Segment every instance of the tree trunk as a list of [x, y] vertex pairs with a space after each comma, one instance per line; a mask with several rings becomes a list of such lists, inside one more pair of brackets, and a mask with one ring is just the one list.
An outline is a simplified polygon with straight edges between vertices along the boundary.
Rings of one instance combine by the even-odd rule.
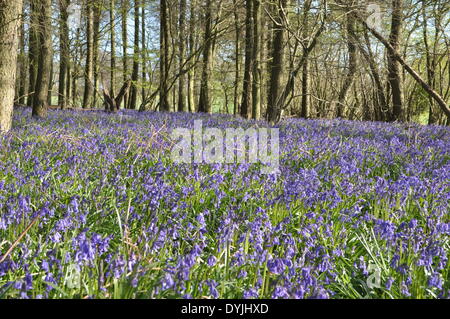
[[24, 105], [25, 101], [27, 86], [27, 57], [25, 51], [25, 13], [23, 9], [22, 14], [20, 33], [20, 55], [19, 59], [20, 63], [20, 77], [18, 81], [18, 102], [20, 105]]
[[48, 95], [51, 79], [52, 53], [52, 41], [51, 18], [51, 0], [40, 0], [39, 4], [36, 9], [39, 14], [39, 22], [38, 26], [39, 30], [40, 53], [37, 74], [32, 114], [33, 117], [41, 118], [46, 116], [48, 104]]
[[53, 54], [53, 50], [49, 50], [51, 51], [50, 62], [50, 78], [47, 96], [47, 103], [48, 105], [52, 105], [52, 100], [54, 81], [54, 73]]
[[[128, 72], [129, 74], [128, 67], [128, 53], [127, 55], [128, 47], [128, 28], [127, 23], [128, 19], [129, 1], [130, 0], [122, 0], [121, 8], [122, 14], [121, 20], [122, 20], [122, 31], [123, 65], [123, 81], [126, 82], [128, 78]], [[128, 108], [128, 93], [126, 93], [123, 99], [124, 109]]]
[[[391, 118], [392, 121], [404, 121], [402, 82], [401, 81], [400, 65], [392, 52], [388, 49], [388, 79], [391, 88], [393, 108]], [[389, 38], [389, 43], [395, 51], [398, 51], [400, 46], [400, 36], [403, 16], [402, 11], [402, 0], [392, 0], [392, 10], [391, 30]]]
[[[274, 22], [273, 29], [272, 58], [270, 65], [270, 81], [268, 99], [267, 120], [272, 123], [278, 121], [281, 110], [279, 106], [278, 99], [280, 98], [281, 88], [281, 79], [283, 70], [284, 58], [284, 45], [285, 31], [283, 27], [279, 27]], [[282, 6], [278, 10], [277, 22], [281, 24], [282, 23], [281, 18], [287, 4], [287, 0], [280, 0], [278, 5]]]
[[245, 61], [243, 87], [242, 97], [242, 101], [240, 109], [240, 115], [244, 118], [248, 120], [251, 116], [252, 96], [253, 68], [254, 59], [253, 50], [254, 37], [253, 34], [254, 29], [253, 24], [253, 0], [246, 0], [246, 17], [245, 24], [246, 22], [245, 45]]
[[58, 106], [62, 109], [66, 108], [67, 104], [66, 91], [66, 82], [67, 72], [69, 65], [69, 39], [68, 16], [68, 12], [69, 0], [59, 0], [60, 18], [60, 27], [59, 31], [60, 43], [60, 61], [59, 68], [58, 91]]
[[142, 70], [142, 80], [141, 78], [142, 83], [141, 96], [142, 101], [140, 109], [144, 110], [145, 108], [146, 91], [147, 73], [147, 63], [148, 57], [147, 59], [146, 36], [146, 13], [145, 2], [146, 1], [142, 2], [141, 15], [141, 48]]
[[237, 0], [233, 0], [234, 8], [235, 35], [235, 73], [234, 92], [233, 107], [234, 105], [233, 114], [239, 114], [239, 97], [240, 75], [240, 67], [241, 55], [240, 51], [241, 31], [240, 23], [239, 18], [239, 11], [237, 5], [238, 5]]
[[84, 75], [85, 83], [83, 99], [83, 103], [82, 107], [87, 108], [92, 107], [93, 100], [94, 70], [94, 19], [93, 0], [87, 0], [86, 8], [87, 22], [87, 49]]
[[19, 41], [19, 30], [21, 19], [23, 1], [19, 0], [15, 1], [5, 0], [0, 0], [0, 58], [0, 83], [2, 84], [0, 87], [0, 133], [8, 132], [11, 128], [12, 124], [12, 117], [14, 101], [15, 88], [16, 78], [17, 52]]
[[29, 40], [29, 54], [28, 52], [29, 60], [29, 77], [28, 94], [27, 105], [31, 107], [33, 106], [36, 86], [36, 80], [38, 63], [39, 55], [39, 44], [38, 27], [39, 23], [38, 12], [37, 8], [38, 4], [36, 1], [30, 1], [30, 17]]
[[[301, 105], [300, 118], [308, 118], [308, 101], [309, 89], [308, 85], [309, 79], [309, 66], [308, 59], [306, 59], [303, 66], [302, 71], [302, 82], [301, 86], [302, 88]], [[303, 36], [305, 39], [308, 35], [309, 29], [309, 20], [308, 16], [311, 5], [312, 0], [307, 0], [309, 1], [305, 1], [303, 8], [303, 22], [302, 20], [303, 28]]]
[[306, 119], [308, 116], [308, 93], [309, 95], [308, 88], [308, 81], [309, 81], [308, 77], [309, 73], [308, 68], [308, 61], [305, 61], [302, 71], [302, 89], [301, 106], [301, 110], [300, 117]]
[[170, 111], [170, 105], [168, 101], [169, 95], [168, 83], [169, 61], [168, 62], [169, 54], [169, 38], [168, 34], [169, 30], [168, 21], [168, 15], [167, 0], [161, 0], [160, 3], [160, 68], [160, 102], [159, 107], [160, 111]]
[[100, 21], [102, 12], [102, 8], [103, 2], [95, 2], [93, 10], [94, 10], [93, 37], [93, 70], [94, 76], [93, 93], [92, 91], [93, 97], [92, 99], [93, 103], [93, 107], [97, 107], [97, 97], [99, 77], [99, 72], [100, 68], [99, 63], [99, 53], [100, 31]]
[[[116, 80], [115, 76], [116, 70], [116, 52], [115, 29], [115, 0], [110, 0], [110, 6], [109, 10], [110, 20], [110, 35], [111, 47], [110, 76], [110, 92], [111, 96], [115, 96], [115, 86]], [[120, 109], [120, 104], [119, 106], [115, 106]]]
[[186, 32], [186, 10], [187, 4], [186, 0], [180, 0], [179, 25], [179, 69], [180, 77], [179, 75], [178, 100], [178, 111], [183, 112], [187, 112], [186, 92], [185, 73], [184, 69], [185, 59], [185, 54]]
[[210, 98], [209, 91], [211, 67], [212, 53], [212, 41], [213, 43], [212, 34], [212, 0], [206, 0], [206, 4], [205, 9], [206, 9], [205, 20], [204, 44], [203, 53], [203, 61], [201, 83], [200, 87], [199, 108], [199, 112], [210, 113], [212, 111]]
[[[75, 106], [77, 105], [78, 91], [78, 85], [77, 87], [78, 80], [78, 76], [79, 76], [81, 72], [81, 68], [80, 63], [82, 55], [81, 36], [81, 28], [78, 27], [76, 31], [75, 40], [75, 44], [73, 61], [74, 61], [73, 65], [72, 80], [72, 86], [71, 84], [72, 92], [72, 105]], [[80, 15], [80, 24], [82, 23], [82, 19]]]
[[66, 105], [68, 104], [71, 98], [71, 72], [72, 72], [70, 64], [70, 62], [67, 68], [66, 81], [66, 90], [65, 95], [66, 101]]
[[[422, 12], [423, 24], [423, 37], [425, 48], [426, 61], [427, 81], [431, 88], [434, 89], [435, 85], [435, 80], [436, 58], [436, 53], [434, 49], [431, 53], [428, 37], [428, 33], [427, 31], [428, 25], [428, 21], [426, 11], [425, 9], [426, 7], [425, 1], [422, 0], [421, 8]], [[429, 116], [428, 123], [429, 125], [434, 124], [438, 121], [438, 117], [434, 110], [434, 102], [430, 95], [429, 97]], [[437, 48], [434, 44], [433, 49]]]
[[129, 109], [136, 109], [137, 103], [138, 88], [139, 72], [139, 38], [140, 20], [139, 15], [140, 15], [139, 11], [140, 1], [136, 0], [134, 2], [134, 46], [133, 61], [132, 84], [130, 102]]
[[190, 10], [189, 33], [189, 46], [190, 54], [191, 58], [190, 69], [188, 73], [188, 92], [189, 112], [196, 112], [195, 93], [195, 66], [197, 59], [194, 55], [196, 51], [196, 42], [195, 27], [196, 19], [195, 8], [196, 0], [190, 0]]
[[195, 8], [196, 0], [191, 0], [189, 4], [189, 38], [189, 55], [191, 56], [191, 60], [189, 65], [188, 80], [188, 96], [189, 112], [196, 112], [195, 97], [195, 66], [197, 62], [197, 58], [195, 54], [197, 47], [196, 43], [195, 26], [196, 21]]
[[261, 108], [261, 74], [260, 63], [261, 45], [260, 41], [261, 17], [261, 0], [253, 0], [253, 53], [252, 51], [253, 59], [253, 67], [252, 71], [253, 75], [252, 92], [252, 118], [257, 120], [260, 118]]

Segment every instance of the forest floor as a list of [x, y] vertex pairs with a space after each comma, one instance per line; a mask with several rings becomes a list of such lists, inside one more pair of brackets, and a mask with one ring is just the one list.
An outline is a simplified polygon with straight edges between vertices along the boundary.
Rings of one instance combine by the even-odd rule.
[[0, 139], [0, 298], [187, 298], [450, 298], [450, 127], [326, 120], [286, 120], [278, 125], [280, 141], [280, 165], [278, 174], [263, 174], [260, 163], [177, 164], [171, 157], [171, 133], [174, 128], [193, 128], [195, 120], [202, 120], [205, 127], [226, 128], [266, 127], [264, 122], [246, 121], [225, 115], [217, 115], [121, 111], [117, 114], [50, 110], [46, 120], [32, 120], [28, 109], [17, 108], [14, 117], [14, 130]]

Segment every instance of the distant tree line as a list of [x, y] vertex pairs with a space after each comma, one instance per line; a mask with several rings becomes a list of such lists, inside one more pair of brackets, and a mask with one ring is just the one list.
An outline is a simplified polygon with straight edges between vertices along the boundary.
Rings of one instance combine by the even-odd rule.
[[[2, 132], [10, 129], [13, 104], [32, 106], [34, 118], [45, 117], [49, 106], [64, 108], [102, 108], [113, 112], [121, 108], [139, 110], [155, 110], [171, 112], [220, 112], [238, 115], [250, 119], [265, 119], [273, 123], [284, 117], [319, 118], [342, 118], [375, 121], [425, 121], [429, 124], [450, 124], [450, 5], [447, 0], [335, 1], [290, 0], [6, 0], [0, 0], [0, 125]], [[378, 16], [367, 8], [379, 8]]]

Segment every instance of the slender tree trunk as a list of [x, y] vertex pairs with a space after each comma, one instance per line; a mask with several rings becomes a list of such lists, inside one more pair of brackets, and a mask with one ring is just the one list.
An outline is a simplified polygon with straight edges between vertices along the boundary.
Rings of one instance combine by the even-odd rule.
[[[110, 72], [110, 92], [111, 96], [115, 97], [115, 88], [116, 80], [115, 76], [116, 70], [116, 44], [115, 35], [116, 37], [115, 30], [115, 0], [110, 0], [110, 6], [109, 10], [110, 20], [110, 25], [111, 23], [110, 30], [111, 51]], [[115, 107], [121, 107], [119, 106], [121, 105], [117, 106]]]
[[27, 76], [27, 58], [25, 50], [25, 14], [23, 9], [22, 14], [20, 36], [20, 55], [19, 59], [20, 63], [20, 77], [18, 83], [19, 88], [18, 89], [18, 101], [20, 105], [24, 105], [25, 101], [27, 86], [27, 80], [26, 82]]
[[32, 114], [33, 117], [41, 118], [46, 116], [48, 104], [48, 94], [51, 80], [52, 50], [51, 14], [51, 0], [41, 0], [37, 6], [38, 14], [39, 12], [38, 36], [39, 34], [40, 51], [36, 82]]
[[[300, 118], [308, 118], [308, 101], [309, 89], [308, 85], [309, 79], [309, 63], [308, 59], [306, 59], [303, 66], [302, 71], [302, 82], [301, 86], [302, 88], [301, 105]], [[307, 38], [309, 30], [309, 12], [311, 5], [312, 0], [308, 0], [304, 2], [303, 13], [303, 19], [302, 23], [303, 25], [303, 38]], [[306, 54], [305, 50], [302, 54]]]
[[[283, 27], [279, 27], [274, 22], [273, 29], [273, 36], [272, 59], [270, 65], [270, 82], [268, 98], [267, 120], [272, 123], [278, 121], [281, 111], [278, 99], [280, 98], [281, 88], [281, 82], [284, 60], [284, 45], [285, 31]], [[277, 22], [281, 23], [281, 17], [287, 4], [287, 0], [280, 0], [279, 3]]]
[[[431, 88], [434, 89], [435, 75], [435, 62], [436, 58], [435, 51], [431, 52], [428, 38], [428, 34], [427, 30], [428, 26], [428, 21], [426, 11], [426, 5], [423, 0], [421, 6], [422, 6], [423, 30], [423, 39], [425, 47], [427, 77], [427, 81]], [[429, 116], [428, 123], [429, 125], [434, 124], [438, 121], [438, 117], [436, 115], [434, 111], [434, 102], [431, 96], [429, 96]]]
[[59, 0], [60, 18], [60, 27], [59, 31], [60, 45], [60, 61], [59, 68], [58, 91], [58, 106], [62, 109], [66, 108], [67, 101], [66, 92], [66, 83], [67, 71], [69, 67], [69, 39], [68, 16], [68, 12], [69, 0]]
[[253, 68], [254, 59], [253, 50], [253, 42], [254, 38], [253, 33], [254, 30], [253, 25], [253, 0], [246, 0], [246, 18], [245, 22], [246, 24], [245, 47], [245, 63], [244, 76], [242, 96], [242, 101], [240, 109], [240, 115], [244, 118], [249, 119], [251, 116], [252, 96]]
[[70, 64], [70, 62], [67, 68], [66, 81], [66, 90], [65, 95], [66, 101], [66, 105], [67, 107], [70, 102], [69, 102], [71, 98], [71, 80], [72, 72]]
[[82, 108], [88, 108], [92, 107], [93, 100], [94, 70], [94, 19], [93, 0], [87, 0], [86, 7], [87, 29], [87, 49], [84, 75], [85, 83]]
[[0, 117], [0, 133], [8, 132], [11, 128], [12, 124], [12, 119], [14, 100], [16, 77], [17, 67], [16, 69], [17, 57], [17, 51], [19, 43], [19, 28], [20, 26], [23, 2], [20, 0], [15, 1], [5, 0], [0, 0], [0, 58]]
[[306, 60], [303, 66], [302, 73], [302, 89], [301, 106], [301, 110], [300, 117], [306, 119], [308, 116], [308, 97], [309, 91], [308, 93], [309, 69], [309, 65], [307, 60]]
[[261, 12], [260, 19], [261, 17], [260, 44], [260, 61], [259, 65], [260, 69], [260, 88], [261, 86], [260, 95], [260, 99], [261, 103], [260, 108], [260, 119], [264, 117], [264, 108], [267, 104], [267, 87], [268, 79], [267, 81], [268, 67], [268, 63], [267, 63], [270, 51], [268, 49], [271, 36], [269, 30], [269, 19], [265, 13], [265, 2], [261, 2]]
[[36, 87], [36, 80], [38, 63], [39, 55], [39, 44], [38, 27], [39, 23], [38, 18], [38, 11], [37, 9], [38, 3], [34, 0], [30, 2], [30, 17], [29, 40], [29, 77], [28, 94], [27, 105], [31, 107], [33, 106]]
[[252, 92], [252, 118], [257, 120], [260, 118], [261, 108], [261, 80], [260, 57], [261, 46], [260, 41], [261, 17], [261, 0], [253, 0], [253, 53], [252, 51], [253, 59], [253, 67], [252, 71], [253, 75]]
[[147, 73], [147, 56], [146, 51], [147, 53], [146, 42], [146, 18], [145, 1], [142, 2], [141, 15], [141, 48], [142, 70], [142, 80], [141, 78], [142, 84], [141, 94], [142, 104], [141, 102], [142, 109], [145, 108], [146, 91]]
[[[394, 121], [404, 121], [403, 99], [402, 84], [401, 78], [400, 65], [393, 55], [393, 53], [388, 50], [388, 79], [391, 89], [393, 106], [391, 120]], [[395, 51], [399, 51], [400, 45], [400, 39], [403, 15], [402, 10], [402, 0], [392, 0], [392, 10], [391, 30], [389, 38], [389, 43]]]
[[238, 4], [237, 0], [233, 0], [234, 8], [235, 35], [235, 71], [234, 94], [233, 105], [234, 107], [233, 114], [239, 114], [239, 97], [240, 75], [240, 67], [241, 55], [240, 51], [241, 31], [239, 16]]
[[[122, 42], [123, 54], [122, 52], [123, 58], [123, 82], [127, 82], [129, 74], [128, 67], [128, 26], [127, 24], [128, 20], [129, 0], [122, 0], [121, 8], [122, 18], [121, 16], [122, 24]], [[127, 109], [128, 107], [128, 93], [125, 93], [125, 95], [123, 99], [124, 108]]]
[[213, 43], [212, 34], [212, 0], [206, 0], [206, 4], [205, 9], [206, 9], [205, 20], [204, 42], [203, 55], [203, 62], [201, 82], [200, 87], [199, 108], [199, 112], [211, 113], [212, 109], [211, 106], [209, 85], [210, 85], [211, 62], [212, 58], [212, 41]]
[[[82, 57], [81, 36], [81, 29], [79, 26], [76, 31], [75, 40], [74, 54], [73, 61], [74, 63], [72, 75], [72, 86], [71, 84], [72, 92], [72, 105], [75, 107], [77, 104], [78, 92], [78, 88], [77, 84], [78, 82], [78, 78], [81, 72], [81, 65], [80, 67]], [[80, 17], [80, 25], [82, 22], [82, 17]]]
[[189, 51], [192, 58], [190, 65], [190, 69], [188, 73], [188, 94], [189, 112], [196, 112], [195, 91], [195, 79], [196, 69], [195, 67], [197, 60], [197, 58], [193, 56], [196, 50], [196, 37], [195, 33], [196, 15], [195, 11], [196, 7], [196, 0], [190, 0], [190, 9], [189, 32]]
[[49, 50], [51, 51], [50, 62], [50, 77], [48, 90], [47, 97], [47, 103], [48, 105], [52, 105], [52, 100], [54, 81], [54, 73], [53, 54], [53, 50]]
[[179, 75], [178, 107], [178, 111], [182, 112], [186, 112], [188, 107], [186, 99], [186, 89], [184, 65], [185, 61], [185, 54], [186, 32], [186, 10], [187, 4], [186, 0], [180, 0], [179, 25], [179, 69], [180, 77]]
[[138, 88], [139, 72], [139, 38], [140, 21], [139, 17], [140, 15], [139, 11], [140, 1], [136, 0], [134, 2], [134, 44], [133, 63], [132, 82], [130, 102], [129, 109], [136, 109], [137, 103]]
[[169, 38], [168, 34], [169, 30], [168, 21], [168, 15], [167, 0], [161, 0], [160, 3], [160, 61], [160, 103], [159, 107], [160, 111], [170, 111], [170, 105], [168, 100], [169, 96], [168, 83], [168, 71], [169, 71], [168, 67], [169, 61], [168, 62], [169, 54]]
[[93, 34], [93, 66], [94, 80], [93, 98], [92, 97], [93, 102], [93, 106], [96, 107], [97, 103], [97, 97], [98, 99], [97, 93], [98, 89], [99, 73], [100, 68], [99, 63], [99, 53], [100, 31], [100, 22], [102, 11], [101, 2], [95, 2], [93, 10], [94, 11]]

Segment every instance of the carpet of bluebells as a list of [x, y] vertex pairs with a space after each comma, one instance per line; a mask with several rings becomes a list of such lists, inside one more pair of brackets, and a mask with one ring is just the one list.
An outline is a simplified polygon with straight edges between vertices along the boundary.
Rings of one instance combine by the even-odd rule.
[[178, 127], [192, 127], [195, 119], [202, 119], [204, 127], [252, 127], [265, 126], [264, 122], [246, 121], [225, 115], [180, 114], [122, 111], [117, 114], [98, 112], [50, 111], [48, 118], [40, 121], [32, 120], [28, 109], [20, 108], [15, 111], [13, 131], [0, 137], [0, 268], [0, 298], [450, 298], [450, 127], [358, 122], [339, 120], [309, 120], [291, 119], [280, 123], [280, 175], [261, 175], [260, 164], [176, 164], [171, 159], [171, 129]]

